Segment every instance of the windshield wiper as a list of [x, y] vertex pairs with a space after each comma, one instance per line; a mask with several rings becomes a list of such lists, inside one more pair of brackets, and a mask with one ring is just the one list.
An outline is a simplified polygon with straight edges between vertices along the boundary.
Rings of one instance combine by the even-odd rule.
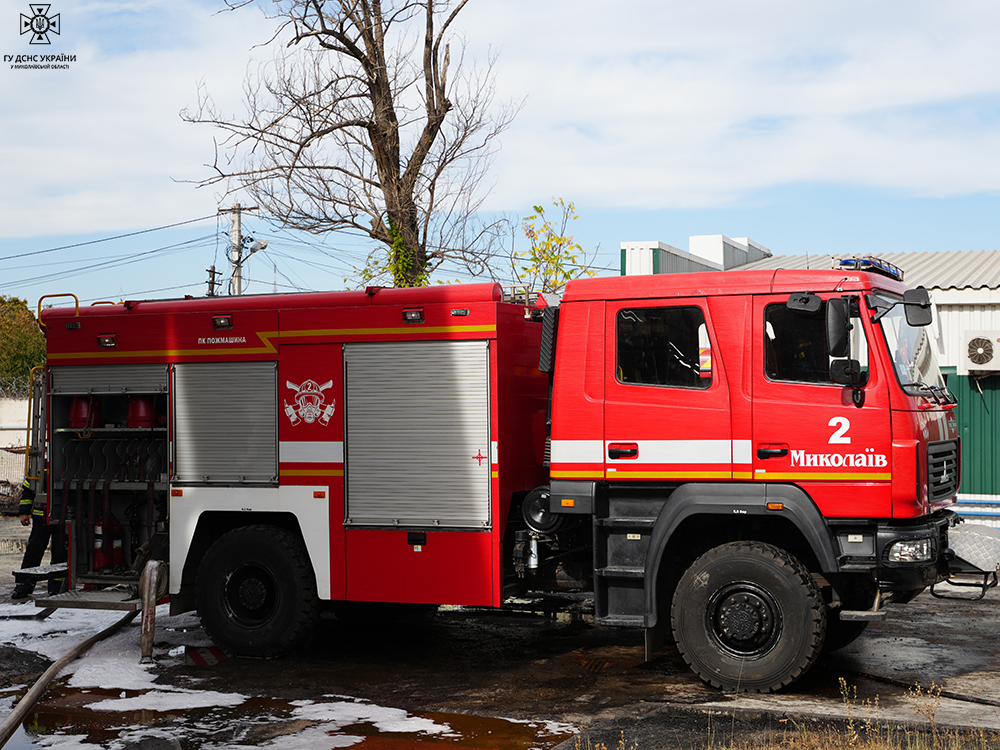
[[913, 388], [923, 395], [928, 395], [935, 400], [936, 403], [941, 404], [941, 397], [936, 387], [922, 382], [911, 382], [902, 385], [903, 388]]
[[957, 398], [946, 386], [936, 385], [931, 385], [921, 382], [913, 382], [902, 385], [904, 389], [909, 388], [913, 388], [924, 395], [928, 395], [935, 400], [936, 404], [957, 404]]
[[958, 400], [957, 398], [946, 385], [944, 386], [937, 386], [936, 389], [940, 394], [945, 403], [952, 404], [957, 404]]

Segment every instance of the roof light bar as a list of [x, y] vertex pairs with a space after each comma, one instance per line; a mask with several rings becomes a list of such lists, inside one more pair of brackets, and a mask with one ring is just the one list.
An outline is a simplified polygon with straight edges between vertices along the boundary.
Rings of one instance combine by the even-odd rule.
[[867, 271], [883, 275], [901, 282], [903, 281], [903, 271], [898, 267], [882, 259], [869, 255], [861, 258], [854, 258], [834, 259], [833, 264], [833, 269], [846, 270]]

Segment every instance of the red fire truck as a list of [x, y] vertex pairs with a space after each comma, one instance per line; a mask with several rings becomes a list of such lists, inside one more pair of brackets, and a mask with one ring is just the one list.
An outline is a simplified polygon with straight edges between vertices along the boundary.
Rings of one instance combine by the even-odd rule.
[[569, 588], [592, 590], [597, 623], [644, 628], [649, 655], [669, 635], [701, 679], [727, 689], [771, 692], [805, 673], [821, 652], [848, 644], [890, 603], [902, 603], [948, 576], [948, 533], [959, 483], [959, 441], [951, 398], [934, 359], [927, 291], [907, 289], [885, 263], [852, 260], [832, 271], [755, 271], [590, 279], [570, 282], [559, 305], [505, 303], [500, 286], [488, 284], [328, 293], [202, 298], [51, 307], [40, 312], [49, 348], [37, 435], [47, 435], [39, 493], [47, 498], [50, 521], [71, 531], [69, 591], [37, 602], [44, 606], [115, 606], [112, 584], [132, 583], [148, 558], [167, 562], [172, 612], [196, 609], [216, 643], [237, 654], [272, 656], [297, 645], [325, 605], [341, 611], [368, 603], [499, 606], [515, 591]]

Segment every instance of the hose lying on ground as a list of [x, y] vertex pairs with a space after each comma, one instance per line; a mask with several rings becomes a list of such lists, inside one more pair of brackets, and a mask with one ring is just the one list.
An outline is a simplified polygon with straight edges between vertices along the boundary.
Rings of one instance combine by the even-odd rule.
[[139, 610], [131, 612], [109, 627], [76, 646], [49, 667], [17, 704], [9, 715], [0, 724], [0, 748], [6, 743], [51, 682], [65, 666], [75, 659], [97, 642], [115, 633], [139, 614]]

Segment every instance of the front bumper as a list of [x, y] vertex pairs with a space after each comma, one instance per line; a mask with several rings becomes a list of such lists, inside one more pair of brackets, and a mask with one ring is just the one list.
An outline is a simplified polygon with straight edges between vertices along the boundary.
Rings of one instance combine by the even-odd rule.
[[876, 570], [880, 588], [884, 594], [891, 594], [891, 600], [899, 602], [910, 600], [926, 588], [948, 578], [948, 561], [955, 556], [948, 545], [948, 529], [955, 524], [956, 514], [951, 511], [942, 511], [917, 523], [901, 525], [897, 522], [878, 526], [875, 541], [875, 556]]

